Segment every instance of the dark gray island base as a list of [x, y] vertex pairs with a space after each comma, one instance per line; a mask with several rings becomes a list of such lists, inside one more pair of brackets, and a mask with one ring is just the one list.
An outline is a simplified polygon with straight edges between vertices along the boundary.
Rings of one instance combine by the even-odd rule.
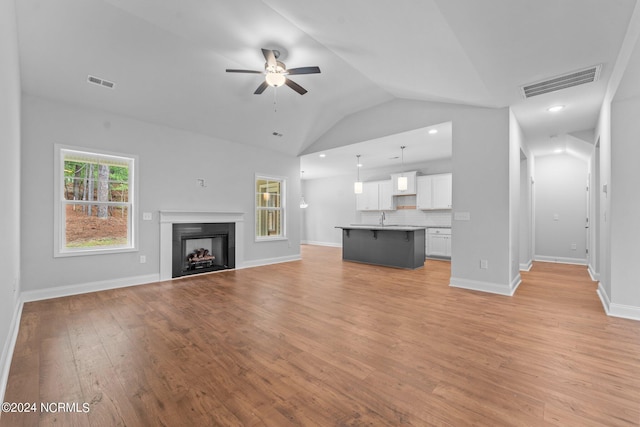
[[337, 226], [342, 229], [343, 245], [343, 260], [408, 269], [416, 269], [424, 266], [425, 258], [425, 227], [397, 226], [378, 226], [354, 225], [352, 226]]

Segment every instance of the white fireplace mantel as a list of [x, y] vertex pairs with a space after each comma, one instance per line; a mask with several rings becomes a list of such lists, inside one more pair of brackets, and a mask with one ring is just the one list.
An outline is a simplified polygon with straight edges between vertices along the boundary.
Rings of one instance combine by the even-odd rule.
[[236, 223], [235, 232], [236, 236], [235, 255], [236, 268], [242, 267], [244, 261], [243, 254], [244, 232], [243, 221], [244, 223], [244, 212], [218, 212], [196, 211], [159, 211], [160, 233], [160, 280], [168, 280], [172, 278], [172, 256], [173, 224], [178, 223]]

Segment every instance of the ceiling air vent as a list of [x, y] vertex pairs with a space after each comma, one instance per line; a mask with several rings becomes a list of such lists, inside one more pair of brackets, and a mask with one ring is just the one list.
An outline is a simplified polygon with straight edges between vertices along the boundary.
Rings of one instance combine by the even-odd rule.
[[597, 81], [599, 77], [601, 68], [601, 64], [589, 68], [559, 76], [535, 83], [523, 86], [521, 88], [524, 98], [531, 98], [531, 97], [564, 89], [571, 87], [593, 82]]
[[113, 89], [115, 85], [115, 83], [93, 76], [89, 75], [87, 81], [90, 83]]

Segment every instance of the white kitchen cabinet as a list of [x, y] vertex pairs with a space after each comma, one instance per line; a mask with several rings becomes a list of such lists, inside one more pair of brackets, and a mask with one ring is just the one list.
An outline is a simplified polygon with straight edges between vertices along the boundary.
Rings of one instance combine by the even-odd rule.
[[452, 209], [452, 176], [451, 172], [446, 174], [432, 175], [432, 195], [433, 205], [432, 209]]
[[379, 188], [377, 182], [363, 182], [363, 192], [360, 194], [356, 194], [356, 209], [360, 211], [368, 211], [372, 210], [374, 211], [379, 209], [378, 205], [379, 203]]
[[379, 189], [379, 210], [396, 210], [396, 205], [395, 200], [393, 196], [392, 185], [392, 180], [387, 180], [385, 181], [380, 181], [378, 185]]
[[363, 182], [363, 192], [356, 195], [356, 209], [359, 211], [370, 211], [391, 210], [395, 210], [395, 201], [392, 194], [391, 188], [391, 180], [384, 181]]
[[[392, 186], [393, 190], [393, 195], [416, 195], [416, 187], [417, 171], [412, 171], [410, 172], [406, 172], [394, 174], [391, 175]], [[402, 191], [398, 190], [398, 178], [402, 176], [407, 177], [408, 184], [407, 189]]]
[[444, 257], [451, 258], [451, 228], [431, 228], [427, 230], [427, 235], [426, 256]]
[[417, 176], [417, 183], [416, 208], [423, 210], [433, 209], [432, 185], [432, 181], [431, 176], [427, 175], [423, 176]]
[[445, 173], [447, 174], [427, 175], [417, 177], [417, 186], [416, 205], [417, 209], [425, 210], [448, 209], [452, 209], [452, 173]]

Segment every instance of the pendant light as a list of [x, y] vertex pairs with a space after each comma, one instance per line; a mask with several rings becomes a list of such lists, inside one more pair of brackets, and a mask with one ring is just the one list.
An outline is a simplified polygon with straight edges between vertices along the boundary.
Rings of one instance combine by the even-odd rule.
[[[301, 195], [300, 206], [301, 209], [305, 209], [308, 207], [308, 203], [305, 200], [303, 195]], [[301, 171], [301, 186], [302, 188], [302, 183], [304, 171]]]
[[361, 166], [359, 159], [360, 159], [360, 155], [356, 155], [357, 159], [356, 168], [357, 166], [357, 179], [355, 183], [354, 184], [354, 193], [357, 194], [362, 194], [363, 190], [363, 182], [360, 181], [359, 174], [359, 169]]
[[398, 177], [397, 183], [397, 187], [398, 191], [406, 191], [408, 188], [408, 179], [404, 174], [404, 155], [403, 157], [405, 147], [407, 146], [401, 146], [402, 155], [401, 160], [402, 163], [401, 176]]

